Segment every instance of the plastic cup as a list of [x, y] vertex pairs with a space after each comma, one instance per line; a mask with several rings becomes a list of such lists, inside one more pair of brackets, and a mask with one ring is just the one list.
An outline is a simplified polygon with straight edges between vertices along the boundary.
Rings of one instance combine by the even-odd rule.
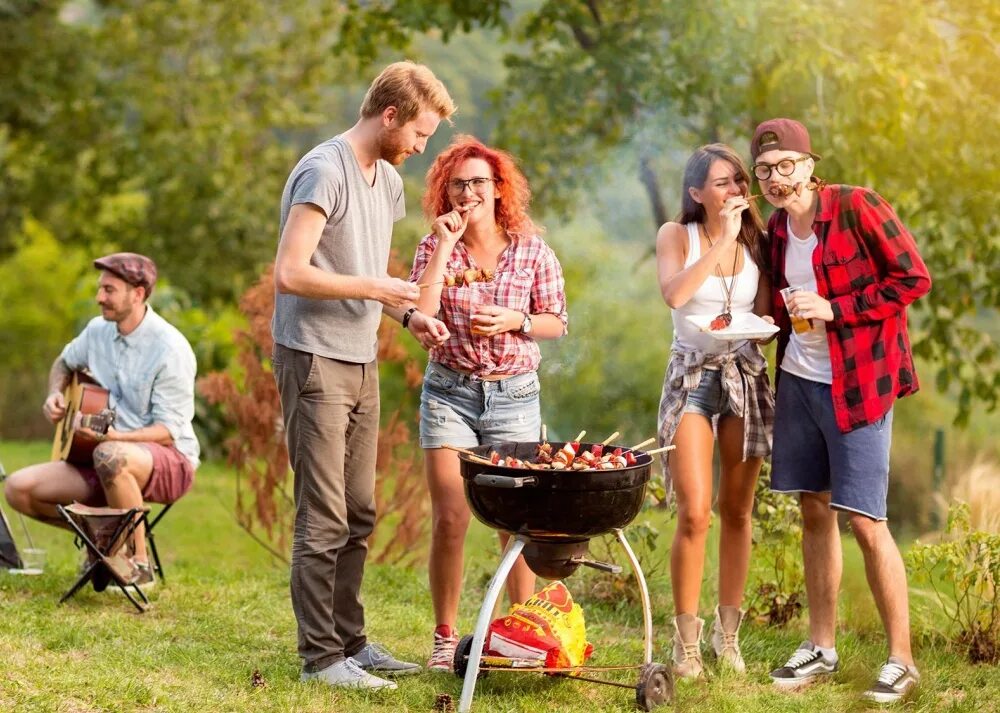
[[[791, 321], [792, 327], [795, 333], [802, 333], [807, 332], [813, 329], [813, 324], [811, 320], [797, 316], [789, 310], [789, 314]], [[786, 309], [788, 309], [787, 304], [788, 300], [793, 293], [806, 288], [799, 286], [791, 286], [782, 289], [780, 292], [786, 305]]]
[[41, 575], [44, 571], [46, 560], [46, 550], [38, 548], [26, 548], [21, 551], [22, 567], [19, 573], [29, 575]]
[[470, 323], [471, 327], [471, 334], [478, 336], [485, 336], [485, 332], [477, 325], [477, 317], [485, 317], [479, 314], [479, 309], [484, 306], [494, 305], [495, 301], [492, 286], [484, 283], [475, 283], [469, 286]]

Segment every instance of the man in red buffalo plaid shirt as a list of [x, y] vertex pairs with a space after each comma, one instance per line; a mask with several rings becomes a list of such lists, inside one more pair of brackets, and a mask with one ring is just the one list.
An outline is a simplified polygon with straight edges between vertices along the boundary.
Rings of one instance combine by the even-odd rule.
[[803, 549], [811, 635], [771, 677], [776, 687], [796, 689], [839, 670], [835, 646], [836, 600], [843, 568], [836, 510], [845, 510], [864, 557], [867, 576], [888, 636], [888, 659], [864, 696], [878, 702], [895, 702], [908, 693], [920, 679], [911, 654], [905, 568], [885, 519], [893, 404], [895, 399], [918, 390], [906, 325], [906, 306], [930, 290], [930, 278], [912, 237], [886, 201], [870, 189], [844, 185], [824, 185], [812, 178], [818, 156], [812, 152], [809, 135], [802, 123], [788, 119], [773, 119], [758, 125], [750, 146], [754, 172], [768, 201], [777, 208], [768, 224], [774, 317], [779, 327], [776, 411], [772, 460], [772, 490], [799, 494], [803, 521]]

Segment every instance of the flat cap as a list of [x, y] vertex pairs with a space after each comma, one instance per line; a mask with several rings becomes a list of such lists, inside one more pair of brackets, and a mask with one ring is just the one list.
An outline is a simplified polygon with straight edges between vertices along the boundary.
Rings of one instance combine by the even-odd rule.
[[147, 298], [156, 284], [157, 276], [157, 268], [153, 260], [143, 255], [129, 252], [118, 252], [96, 259], [93, 264], [95, 268], [110, 272], [133, 286], [144, 286]]

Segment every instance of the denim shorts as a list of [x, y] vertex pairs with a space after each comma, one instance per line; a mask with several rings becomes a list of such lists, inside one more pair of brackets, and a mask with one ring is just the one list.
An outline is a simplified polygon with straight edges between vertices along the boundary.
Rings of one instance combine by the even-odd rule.
[[540, 400], [540, 384], [536, 371], [493, 381], [484, 381], [451, 369], [439, 363], [430, 362], [425, 372], [420, 404], [420, 444], [422, 448], [437, 448], [447, 444], [465, 448], [508, 441], [538, 441], [541, 429]]
[[721, 383], [722, 379], [720, 369], [702, 369], [701, 378], [698, 386], [688, 393], [684, 413], [695, 413], [705, 416], [710, 419], [717, 415], [723, 415], [731, 412], [728, 399], [722, 389]]
[[831, 507], [865, 515], [875, 520], [886, 520], [886, 509], [891, 438], [892, 410], [876, 422], [843, 434], [835, 421], [830, 385], [803, 379], [787, 372], [782, 372], [778, 383], [773, 441], [771, 489], [776, 492], [790, 493], [803, 492], [831, 492]]

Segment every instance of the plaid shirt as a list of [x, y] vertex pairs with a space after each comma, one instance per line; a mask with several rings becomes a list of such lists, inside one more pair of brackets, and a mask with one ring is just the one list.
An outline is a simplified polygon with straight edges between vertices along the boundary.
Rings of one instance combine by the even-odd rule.
[[[452, 335], [444, 344], [430, 350], [430, 360], [478, 377], [507, 377], [536, 371], [540, 362], [539, 346], [533, 338], [518, 331], [506, 332], [490, 337], [472, 335], [470, 322], [472, 289], [468, 287], [446, 287], [442, 289], [439, 317], [447, 326]], [[497, 305], [529, 314], [553, 313], [566, 325], [567, 316], [564, 280], [560, 264], [551, 248], [538, 236], [512, 236], [512, 242], [499, 258], [492, 283], [477, 283], [477, 288], [490, 290]], [[437, 236], [429, 233], [418, 245], [410, 277], [410, 281], [419, 281], [437, 245]], [[460, 239], [448, 259], [446, 271], [452, 274], [478, 267]]]
[[[774, 414], [774, 394], [769, 381], [766, 361], [757, 343], [747, 341], [734, 352], [711, 354], [696, 350], [673, 350], [665, 374], [658, 413], [658, 440], [660, 446], [671, 445], [687, 404], [689, 393], [699, 387], [705, 366], [720, 369], [722, 391], [728, 408], [743, 419], [743, 462], [752, 457], [765, 457], [771, 454]], [[663, 453], [661, 459], [668, 496], [672, 493], [672, 481], [669, 469], [668, 453]]]
[[[829, 185], [817, 191], [819, 202], [813, 228], [819, 242], [812, 256], [818, 294], [831, 302], [834, 319], [826, 325], [833, 378], [832, 397], [837, 424], [843, 433], [874, 423], [891, 409], [896, 399], [919, 389], [907, 332], [906, 306], [929, 291], [932, 280], [911, 236], [884, 198], [869, 189], [843, 185]], [[780, 366], [790, 333], [790, 319], [779, 291], [788, 285], [784, 272], [786, 243], [788, 239], [786, 210], [779, 209], [771, 216], [768, 227], [773, 293], [773, 315], [780, 331], [776, 364]]]

